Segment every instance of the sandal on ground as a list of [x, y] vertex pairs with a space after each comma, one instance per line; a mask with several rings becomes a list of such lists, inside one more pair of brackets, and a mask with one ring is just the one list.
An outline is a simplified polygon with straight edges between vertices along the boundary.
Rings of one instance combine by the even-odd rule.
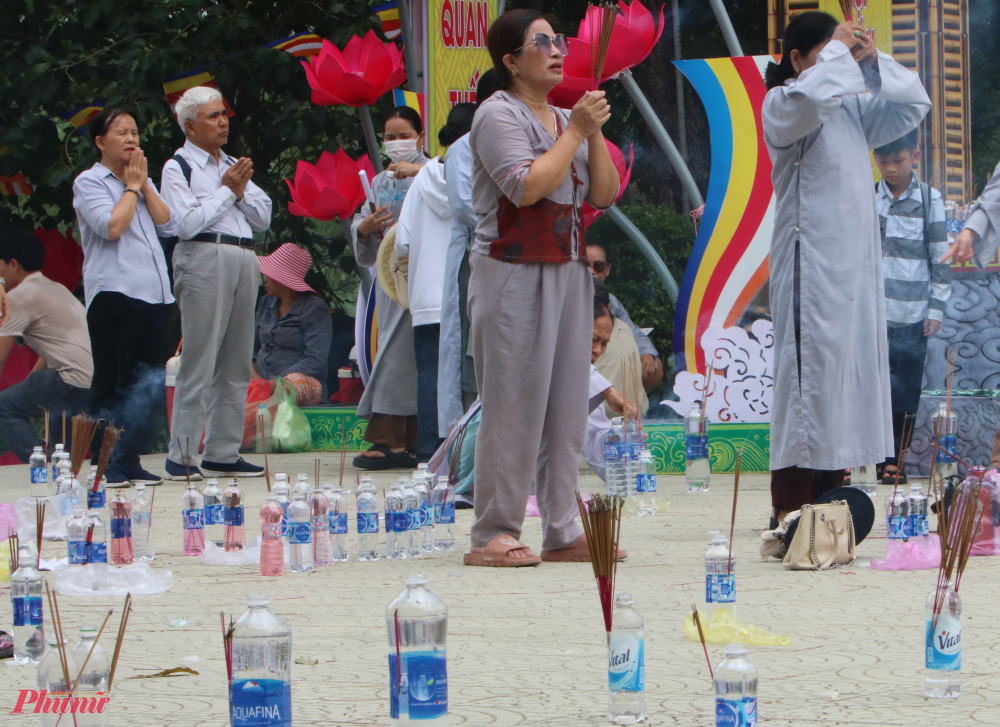
[[383, 453], [384, 457], [369, 457], [361, 455], [357, 456], [353, 459], [353, 466], [356, 468], [375, 471], [397, 469], [411, 469], [416, 467], [415, 457], [405, 450], [397, 453], [392, 451], [389, 447], [383, 444], [375, 444], [367, 451], [375, 451]]
[[[516, 567], [535, 566], [541, 563], [541, 559], [532, 553], [530, 549], [509, 535], [502, 535], [493, 539], [484, 547], [473, 547], [472, 552], [464, 553], [464, 564], [468, 566], [497, 567]], [[510, 553], [519, 550], [526, 551], [527, 557], [518, 558], [510, 557]]]
[[[585, 535], [581, 535], [571, 547], [547, 551], [543, 550], [541, 556], [541, 560], [547, 562], [583, 562], [590, 563], [591, 559], [587, 542]], [[628, 552], [620, 548], [617, 550], [617, 560], [621, 561], [628, 557]]]

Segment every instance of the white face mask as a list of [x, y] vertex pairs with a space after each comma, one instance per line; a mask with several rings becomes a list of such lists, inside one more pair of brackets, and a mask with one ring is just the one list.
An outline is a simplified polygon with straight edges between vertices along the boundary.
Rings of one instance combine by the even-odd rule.
[[386, 155], [390, 158], [392, 162], [416, 162], [420, 157], [422, 152], [417, 149], [417, 139], [408, 139], [404, 140], [387, 141], [383, 143]]

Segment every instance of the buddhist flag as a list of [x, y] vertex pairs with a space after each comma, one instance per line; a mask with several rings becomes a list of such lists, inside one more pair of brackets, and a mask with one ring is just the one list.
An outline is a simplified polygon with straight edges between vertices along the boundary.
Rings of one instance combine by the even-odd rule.
[[394, 106], [406, 106], [411, 108], [418, 112], [423, 123], [426, 127], [425, 99], [424, 94], [398, 89], [393, 89]]
[[[217, 85], [208, 71], [202, 67], [186, 73], [170, 77], [164, 81], [163, 86], [167, 100], [172, 110], [184, 92], [191, 88], [202, 86], [218, 89]], [[224, 97], [223, 102], [227, 111], [227, 116], [231, 117], [236, 115]]]
[[397, 0], [393, 0], [382, 5], [372, 8], [372, 12], [378, 16], [381, 22], [381, 28], [384, 36], [389, 40], [393, 40], [401, 35], [401, 30]]
[[87, 123], [104, 108], [104, 102], [95, 102], [66, 112], [60, 115], [61, 118], [67, 121], [76, 128], [78, 128]]
[[33, 192], [22, 172], [19, 172], [10, 177], [0, 176], [0, 194], [6, 197], [11, 196], [17, 197], [31, 195]]
[[296, 57], [303, 57], [307, 56], [318, 55], [322, 47], [322, 40], [318, 35], [310, 33], [299, 33], [278, 41], [271, 43], [267, 46], [275, 49], [284, 51]]

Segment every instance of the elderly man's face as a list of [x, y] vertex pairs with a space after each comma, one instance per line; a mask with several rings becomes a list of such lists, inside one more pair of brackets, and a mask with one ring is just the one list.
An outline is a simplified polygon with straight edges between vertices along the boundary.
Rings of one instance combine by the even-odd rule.
[[199, 107], [196, 121], [186, 120], [185, 126], [189, 140], [200, 148], [207, 150], [217, 149], [226, 143], [228, 136], [228, 130], [229, 122], [223, 102], [217, 99], [209, 102]]

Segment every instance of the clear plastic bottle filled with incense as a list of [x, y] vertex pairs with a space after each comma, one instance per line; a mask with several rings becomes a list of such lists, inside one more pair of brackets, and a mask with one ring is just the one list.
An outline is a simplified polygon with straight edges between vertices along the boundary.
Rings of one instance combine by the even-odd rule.
[[935, 475], [941, 482], [946, 478], [958, 476], [958, 463], [954, 456], [957, 452], [957, 414], [950, 406], [950, 394], [947, 402], [941, 402], [932, 419], [932, 430], [937, 438], [938, 444], [934, 467], [935, 467]]
[[707, 492], [710, 484], [710, 463], [708, 453], [708, 421], [702, 408], [696, 405], [685, 418], [686, 484], [688, 493]]
[[928, 597], [925, 604], [926, 653], [925, 660], [926, 672], [924, 686], [925, 696], [929, 698], [957, 698], [961, 691], [961, 673], [962, 600], [950, 581], [942, 591], [936, 589]]
[[118, 490], [109, 504], [111, 533], [111, 547], [110, 562], [115, 565], [126, 565], [132, 563], [134, 558], [132, 528], [132, 513], [131, 502], [126, 499], [122, 490]]
[[235, 479], [229, 481], [228, 485], [222, 496], [223, 516], [225, 528], [224, 541], [224, 547], [226, 551], [241, 551], [245, 549], [246, 543], [244, 516], [244, 494]]

